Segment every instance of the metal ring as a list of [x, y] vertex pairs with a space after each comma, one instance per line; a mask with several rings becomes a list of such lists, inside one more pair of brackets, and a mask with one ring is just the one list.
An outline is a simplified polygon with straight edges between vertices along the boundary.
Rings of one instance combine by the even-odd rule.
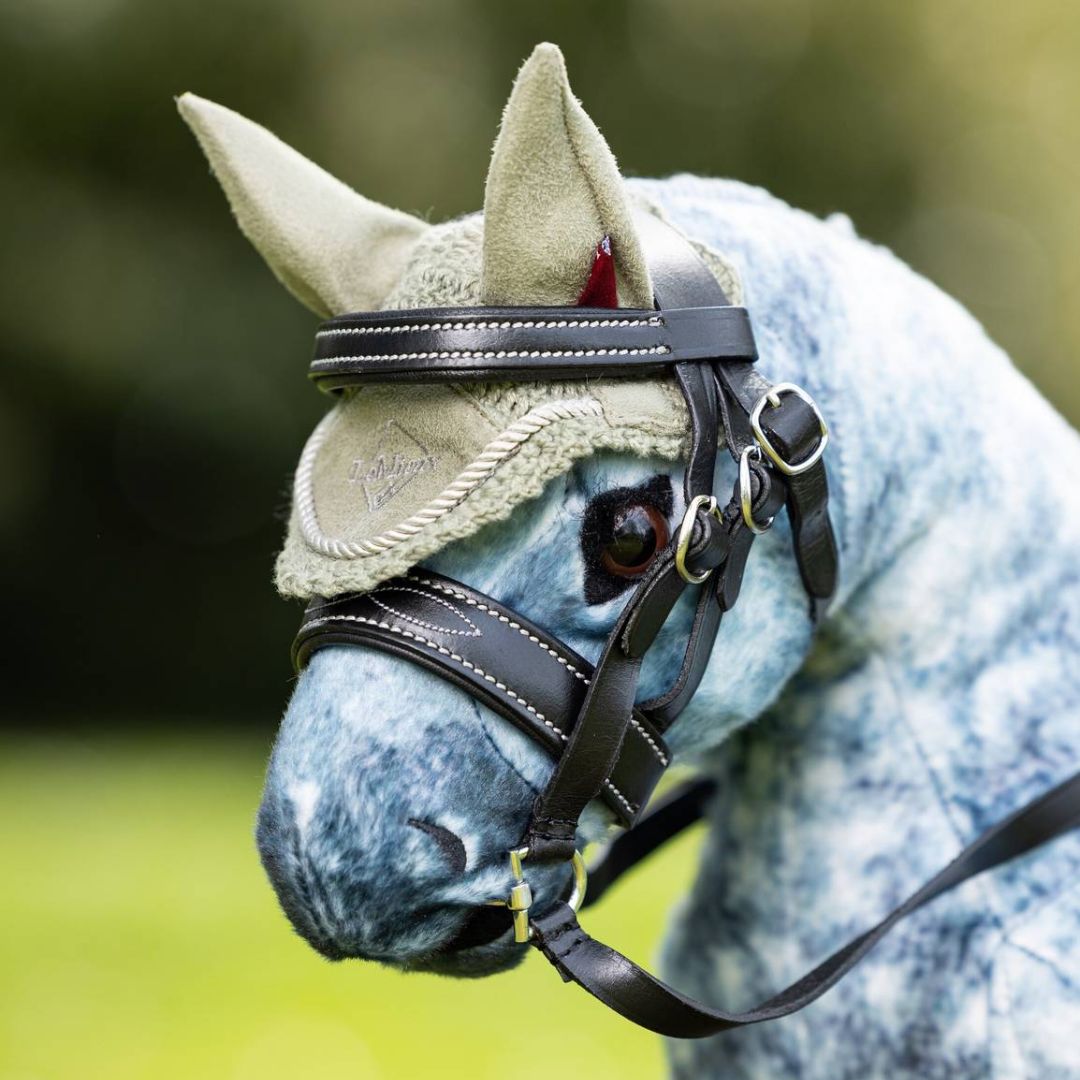
[[752, 501], [752, 488], [749, 461], [751, 453], [757, 454], [757, 459], [761, 460], [761, 449], [757, 445], [751, 444], [744, 449], [740, 457], [739, 466], [739, 497], [742, 516], [745, 524], [752, 532], [759, 535], [767, 531], [772, 525], [775, 517], [770, 517], [764, 524], [758, 525], [753, 516]]
[[691, 500], [684, 515], [678, 534], [675, 558], [675, 565], [679, 574], [687, 583], [696, 585], [705, 582], [712, 573], [711, 569], [699, 574], [695, 574], [687, 569], [685, 561], [689, 548], [697, 513], [702, 506], [706, 507], [706, 512], [714, 515], [718, 521], [722, 519], [713, 495], [698, 495]]
[[[575, 913], [580, 910], [586, 894], [588, 879], [587, 870], [582, 853], [575, 848], [571, 860], [573, 875], [573, 887], [567, 903]], [[528, 846], [511, 850], [510, 855], [512, 872], [517, 876], [521, 876], [522, 870], [521, 864], [527, 857], [529, 853]]]
[[[797, 476], [812, 468], [821, 458], [829, 441], [829, 431], [828, 426], [817, 404], [807, 392], [796, 384], [784, 382], [773, 385], [759, 398], [750, 413], [749, 421], [757, 442], [780, 471], [789, 476]], [[819, 441], [813, 452], [805, 460], [791, 464], [776, 450], [761, 426], [761, 415], [767, 403], [775, 409], [781, 405], [780, 396], [784, 393], [791, 393], [798, 397], [810, 407], [819, 424]]]
[[[512, 915], [515, 943], [526, 943], [533, 938], [534, 933], [530, 920], [533, 897], [531, 888], [524, 876], [522, 864], [529, 854], [528, 846], [510, 850], [509, 857], [512, 880], [512, 885], [507, 898], [486, 901], [488, 906], [508, 907]], [[579, 911], [585, 899], [588, 878], [585, 863], [581, 852], [575, 849], [572, 855], [573, 886], [567, 903], [575, 913]]]

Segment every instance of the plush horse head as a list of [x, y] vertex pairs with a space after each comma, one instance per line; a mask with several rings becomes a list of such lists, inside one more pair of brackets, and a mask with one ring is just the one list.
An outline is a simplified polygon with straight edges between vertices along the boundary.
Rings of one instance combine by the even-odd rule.
[[[1080, 469], [1076, 439], [959, 307], [886, 253], [857, 239], [845, 218], [821, 222], [740, 184], [700, 179], [625, 182], [600, 134], [570, 92], [559, 50], [544, 44], [524, 64], [507, 105], [487, 179], [484, 213], [439, 225], [369, 202], [244, 118], [189, 94], [179, 100], [245, 232], [286, 286], [318, 314], [480, 305], [652, 307], [653, 285], [639, 239], [641, 215], [657, 215], [684, 233], [733, 304], [747, 302], [770, 378], [801, 384], [819, 401], [835, 435], [828, 459], [842, 574], [830, 615], [816, 637], [783, 518], [755, 544], [736, 609], [727, 616], [699, 691], [666, 734], [666, 755], [726, 781], [713, 810], [708, 869], [668, 950], [674, 977], [707, 993], [743, 996], [777, 982], [876, 911], [1005, 810], [1063, 774], [1070, 760], [1067, 718], [1033, 726], [1035, 683], [1050, 681], [1075, 718], [1080, 685], [1048, 652], [1049, 617], [1031, 596], [1053, 597], [1054, 627], [1080, 635], [1075, 576], [1042, 555], [1030, 526], [1045, 520], [1051, 490], [1059, 538], [1080, 538], [1080, 499], [1065, 495], [1052, 457]], [[492, 613], [436, 586], [433, 571], [466, 582], [547, 629], [594, 663], [631, 589], [683, 519], [682, 470], [689, 430], [685, 405], [669, 378], [368, 387], [343, 396], [315, 431], [297, 469], [293, 511], [276, 581], [283, 595], [305, 599], [363, 592], [391, 616], [422, 592], [424, 617], [409, 614], [414, 636], [441, 648], [482, 632]], [[507, 861], [553, 768], [552, 755], [471, 695], [402, 657], [343, 644], [316, 651], [299, 678], [272, 756], [258, 822], [258, 848], [282, 905], [298, 931], [321, 953], [452, 972], [492, 971], [521, 957], [509, 934], [464, 949], [454, 946], [473, 911], [507, 891]], [[638, 697], [660, 694], [679, 665], [694, 609], [681, 603], [645, 660]], [[878, 1019], [880, 1064], [915, 1061], [901, 1029]], [[558, 898], [569, 883], [567, 866], [538, 864], [530, 880], [537, 897]], [[596, 799], [581, 822], [580, 843], [604, 837], [615, 821], [610, 803]], [[788, 1033], [746, 1036], [745, 1054], [792, 1060]], [[808, 932], [776, 956], [786, 905], [799, 907]], [[1046, 869], [1036, 886], [1019, 881], [1001, 905], [1020, 906], [1063, 876]], [[851, 881], [841, 902], [827, 894], [845, 878], [832, 851], [847, 848]], [[732, 490], [732, 463], [719, 466], [715, 490]], [[946, 1036], [922, 1038], [940, 1057]], [[958, 1054], [983, 1040], [966, 1030]], [[783, 694], [786, 722], [769, 710]], [[691, 1076], [709, 1057], [683, 1061]], [[536, 665], [556, 661], [537, 646]]]

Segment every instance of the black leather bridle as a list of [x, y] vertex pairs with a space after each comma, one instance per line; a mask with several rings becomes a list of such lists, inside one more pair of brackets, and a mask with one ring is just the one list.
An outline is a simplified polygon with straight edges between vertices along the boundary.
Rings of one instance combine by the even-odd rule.
[[[590, 902], [598, 898], [623, 872], [700, 816], [713, 788], [709, 781], [691, 782], [646, 814], [645, 807], [670, 758], [663, 737], [700, 684], [724, 612], [735, 604], [753, 540], [785, 506], [791, 522], [794, 552], [814, 623], [822, 618], [837, 586], [837, 550], [828, 511], [828, 490], [823, 457], [828, 429], [811, 397], [794, 384], [769, 385], [757, 372], [755, 343], [746, 309], [732, 306], [715, 279], [680, 233], [648, 214], [637, 222], [657, 295], [655, 310], [530, 307], [439, 309], [350, 314], [331, 319], [320, 330], [310, 376], [330, 392], [372, 383], [541, 380], [673, 376], [687, 405], [691, 439], [684, 480], [685, 513], [680, 531], [640, 578], [594, 666], [548, 632], [476, 589], [420, 568], [369, 591], [311, 601], [294, 644], [294, 664], [301, 669], [315, 650], [334, 644], [363, 645], [407, 658], [461, 687], [534, 738], [556, 760], [552, 776], [535, 803], [525, 835], [510, 855], [512, 885], [501, 906], [510, 908], [516, 940], [537, 946], [562, 974], [629, 1019], [665, 1035], [693, 1038], [786, 1015], [806, 1006], [837, 981], [901, 918], [958, 883], [1080, 825], [1080, 774], [1072, 778], [985, 833], [899, 908], [787, 989], [748, 1013], [726, 1013], [687, 999], [581, 929], [576, 916], [585, 894], [585, 868], [575, 845], [579, 821], [588, 803], [600, 797], [627, 831], [615, 840], [591, 875]], [[636, 703], [640, 664], [686, 589], [699, 590], [681, 668], [663, 695]], [[573, 864], [574, 892], [537, 913], [524, 867], [544, 860]], [[452, 946], [460, 949], [494, 940], [508, 930], [505, 913], [491, 906], [477, 910]], [[720, 435], [740, 469], [733, 493], [722, 507], [712, 494]]]

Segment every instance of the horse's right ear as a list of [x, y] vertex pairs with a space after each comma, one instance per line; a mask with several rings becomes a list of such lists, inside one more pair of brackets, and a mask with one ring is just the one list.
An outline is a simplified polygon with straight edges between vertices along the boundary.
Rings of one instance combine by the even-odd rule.
[[264, 128], [220, 105], [187, 93], [177, 99], [179, 111], [196, 136], [222, 186], [242, 231], [259, 251], [276, 275], [301, 301], [320, 315], [378, 309], [401, 275], [420, 235], [430, 226], [418, 218], [368, 200], [292, 149]]

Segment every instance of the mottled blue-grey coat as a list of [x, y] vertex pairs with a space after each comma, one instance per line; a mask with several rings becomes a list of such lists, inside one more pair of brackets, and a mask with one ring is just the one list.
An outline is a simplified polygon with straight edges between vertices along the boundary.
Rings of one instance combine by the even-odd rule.
[[[663, 974], [680, 989], [730, 1007], [746, 1006], [788, 983], [894, 905], [994, 822], [1076, 769], [1080, 717], [1080, 448], [1076, 436], [960, 307], [883, 250], [856, 239], [844, 218], [822, 223], [752, 188], [687, 177], [642, 185], [680, 228], [731, 255], [741, 271], [767, 375], [807, 385], [833, 424], [829, 473], [841, 552], [842, 587], [831, 617], [813, 642], [785, 525], [780, 523], [756, 545], [740, 604], [727, 620], [701, 690], [669, 735], [677, 755], [721, 780], [699, 879], [672, 927], [664, 951]], [[332, 949], [415, 964], [455, 930], [467, 905], [498, 895], [506, 882], [501, 853], [513, 844], [551, 763], [525, 739], [469, 697], [401, 661], [347, 648], [319, 653], [297, 687], [271, 765], [259, 837], [299, 926]], [[839, 987], [798, 1017], [702, 1041], [671, 1044], [672, 1070], [682, 1077], [1042, 1077], [1080, 1075], [1080, 843], [1072, 836], [962, 888], [911, 918]], [[622, 601], [585, 608], [578, 534], [581, 513], [591, 495], [671, 467], [620, 456], [586, 461], [510, 520], [441, 553], [429, 563], [503, 599], [594, 659]], [[406, 820], [438, 822], [464, 840], [466, 872], [451, 874], [438, 846]], [[642, 695], [656, 691], [676, 660], [682, 616], [651, 656]], [[502, 941], [475, 964], [498, 964], [516, 954]], [[426, 916], [384, 901], [411, 894]]]

